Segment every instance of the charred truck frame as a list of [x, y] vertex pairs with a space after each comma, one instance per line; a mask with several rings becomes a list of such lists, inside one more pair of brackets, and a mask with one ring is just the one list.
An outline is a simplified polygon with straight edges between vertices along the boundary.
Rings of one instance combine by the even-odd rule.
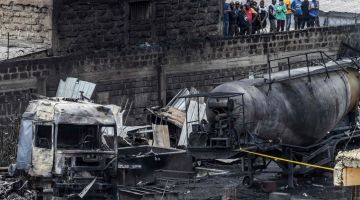
[[[116, 123], [110, 108], [100, 105], [78, 100], [61, 98], [49, 98], [31, 101], [26, 111], [22, 117], [19, 139], [16, 164], [10, 167], [10, 174], [23, 174], [31, 177], [31, 187], [40, 191], [43, 195], [43, 199], [50, 199], [54, 196], [69, 197], [74, 196], [78, 197], [86, 194], [91, 187], [92, 196], [96, 198], [97, 191], [104, 191], [97, 194], [103, 199], [107, 194], [109, 199], [113, 199], [113, 195], [116, 195], [116, 184], [112, 184], [111, 177], [116, 177], [117, 173], [117, 150]], [[105, 142], [105, 135], [113, 136], [112, 143]]]
[[[194, 99], [198, 100], [202, 98], [207, 99], [206, 110], [208, 123], [199, 122], [195, 123], [186, 118], [190, 131], [187, 130], [187, 149], [198, 159], [230, 158], [241, 157], [243, 168], [250, 175], [244, 179], [244, 184], [252, 184], [254, 171], [266, 169], [271, 161], [255, 154], [249, 154], [250, 151], [283, 158], [294, 161], [316, 165], [333, 167], [336, 154], [340, 147], [348, 148], [360, 141], [360, 131], [356, 125], [358, 109], [358, 104], [360, 97], [360, 82], [359, 65], [356, 59], [350, 59], [334, 60], [323, 52], [311, 52], [304, 54], [272, 60], [268, 60], [268, 70], [259, 77], [230, 82], [220, 85], [208, 94], [187, 95], [179, 98]], [[289, 186], [293, 188], [293, 178], [296, 164], [276, 161], [285, 173], [289, 175]], [[304, 173], [311, 172], [313, 168], [301, 166], [295, 172]], [[296, 63], [290, 62], [296, 59], [301, 61]], [[272, 67], [272, 63], [283, 63]]]

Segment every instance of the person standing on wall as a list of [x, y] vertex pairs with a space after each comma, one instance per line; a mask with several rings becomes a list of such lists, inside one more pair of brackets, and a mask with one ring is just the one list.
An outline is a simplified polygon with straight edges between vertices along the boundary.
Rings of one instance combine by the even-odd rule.
[[229, 13], [231, 12], [230, 5], [228, 3], [224, 3], [224, 9], [223, 13], [224, 11], [223, 22], [223, 27], [224, 37], [228, 37], [229, 35]]
[[286, 6], [287, 10], [286, 17], [286, 31], [290, 31], [292, 16], [291, 4], [291, 0], [285, 0], [285, 2], [284, 2]]
[[240, 27], [238, 26], [239, 22], [238, 23], [240, 11], [240, 3], [241, 2], [237, 1], [235, 3], [235, 18], [236, 16], [235, 22], [236, 20], [235, 29], [235, 36], [238, 36], [240, 33]]
[[319, 0], [316, 0], [317, 6], [317, 13], [318, 11], [317, 16], [315, 20], [315, 27], [320, 27], [320, 18], [319, 20], [320, 15], [319, 2]]
[[241, 4], [240, 7], [237, 21], [238, 23], [238, 25], [240, 29], [240, 35], [250, 34], [249, 33], [249, 24], [246, 12], [243, 4]]
[[252, 34], [253, 34], [257, 33], [260, 29], [260, 24], [258, 8], [258, 4], [255, 0], [251, 0], [250, 2], [250, 6], [252, 10], [253, 14], [252, 15]]
[[247, 17], [249, 25], [249, 31], [248, 29], [249, 34], [252, 34], [253, 32], [253, 19], [256, 18], [257, 14], [255, 10], [253, 9], [249, 3], [246, 3], [245, 8], [245, 10]]
[[266, 21], [269, 15], [268, 13], [268, 9], [266, 5], [265, 7], [265, 3], [264, 0], [261, 0], [257, 10], [258, 10], [258, 16], [260, 24], [258, 25], [260, 26], [259, 29], [259, 33], [260, 33], [265, 30], [267, 25], [267, 21]]
[[269, 6], [268, 11], [269, 16], [270, 28], [270, 32], [276, 32], [276, 26], [277, 28], [276, 21], [276, 0], [272, 0], [272, 2]]
[[276, 6], [276, 13], [277, 25], [277, 29], [278, 33], [280, 31], [284, 31], [285, 22], [286, 18], [287, 9], [285, 3], [284, 5], [284, 0], [279, 0], [279, 2]]
[[[255, 16], [253, 13], [253, 21], [252, 26], [253, 34], [256, 33], [258, 33], [260, 30], [261, 23], [259, 14]], [[254, 8], [255, 12], [259, 13], [259, 9], [258, 11], [259, 7], [257, 5], [257, 2], [255, 2], [255, 4], [251, 4], [252, 6], [251, 6], [253, 10]], [[255, 5], [257, 6], [255, 7], [254, 7]]]
[[230, 4], [231, 13], [230, 11], [229, 16], [229, 25], [230, 29], [229, 32], [229, 36], [232, 37], [236, 34], [237, 22], [236, 23], [237, 18], [236, 14], [235, 5], [233, 1]]
[[302, 3], [301, 7], [303, 14], [302, 16], [301, 29], [304, 29], [305, 28], [305, 24], [308, 28], [310, 24], [309, 23], [310, 16], [309, 13], [309, 0], [304, 0]]
[[294, 13], [295, 30], [299, 30], [301, 28], [302, 20], [302, 14], [303, 16], [302, 7], [301, 9], [302, 4], [301, 0], [293, 0], [292, 4], [291, 5], [292, 12]]
[[320, 27], [320, 11], [319, 6], [320, 8], [319, 0], [317, 2], [318, 7], [318, 11], [319, 13], [317, 19], [316, 17], [315, 25], [316, 27]]
[[311, 2], [309, 4], [309, 23], [310, 27], [314, 27], [316, 23], [316, 21], [319, 16], [319, 11], [318, 4], [317, 0], [311, 0]]

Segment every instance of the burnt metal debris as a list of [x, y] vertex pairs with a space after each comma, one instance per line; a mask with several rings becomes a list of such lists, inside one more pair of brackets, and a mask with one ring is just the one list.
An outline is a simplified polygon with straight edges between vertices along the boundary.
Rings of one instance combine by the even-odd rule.
[[[310, 53], [306, 54], [306, 67], [295, 67], [291, 65], [291, 57], [281, 58], [287, 61], [285, 71], [274, 72], [269, 59], [269, 71], [261, 77], [230, 82], [220, 85], [209, 93], [201, 94], [195, 88], [181, 90], [165, 107], [148, 108], [149, 114], [149, 125], [129, 127], [125, 125], [128, 114], [133, 104], [127, 100], [124, 106], [92, 104], [90, 98], [96, 85], [71, 78], [61, 84], [57, 93], [61, 96], [67, 91], [66, 97], [43, 97], [30, 102], [21, 120], [17, 150], [16, 162], [8, 168], [9, 176], [15, 177], [0, 183], [0, 197], [6, 198], [17, 190], [21, 192], [19, 198], [35, 198], [50, 199], [54, 198], [95, 199], [164, 199], [179, 199], [179, 194], [171, 189], [174, 185], [183, 183], [192, 184], [197, 180], [194, 170], [211, 175], [226, 175], [229, 171], [202, 167], [202, 162], [212, 161], [226, 165], [237, 163], [246, 176], [242, 178], [243, 185], [253, 185], [255, 174], [275, 162], [287, 176], [289, 188], [295, 186], [294, 173], [307, 174], [314, 169], [284, 161], [289, 160], [321, 166], [334, 167], [337, 151], [344, 149], [359, 148], [360, 131], [357, 125], [358, 105], [360, 97], [360, 76], [355, 57], [351, 59], [333, 60], [321, 51], [322, 59], [318, 62], [308, 60]], [[274, 191], [276, 186], [271, 182], [263, 182], [264, 191]], [[236, 191], [232, 189], [225, 192], [227, 196], [236, 196]], [[285, 158], [281, 161], [267, 159], [271, 157]], [[258, 154], [250, 154], [246, 152], [258, 152]], [[264, 158], [260, 155], [273, 155]]]
[[[28, 176], [32, 177], [31, 189], [38, 190], [40, 198], [49, 199], [55, 197], [76, 198], [111, 199], [118, 197], [118, 187], [122, 186], [122, 191], [126, 191], [126, 186], [135, 186], [140, 182], [155, 182], [153, 175], [155, 170], [186, 171], [192, 171], [192, 160], [184, 150], [156, 147], [161, 146], [158, 138], [156, 146], [139, 146], [123, 147], [117, 142], [120, 137], [117, 133], [116, 115], [121, 109], [114, 106], [105, 106], [77, 99], [73, 99], [56, 97], [57, 98], [47, 98], [31, 101], [22, 118], [20, 129], [16, 163], [9, 168], [10, 174], [14, 176]], [[176, 163], [181, 161], [181, 165]]]

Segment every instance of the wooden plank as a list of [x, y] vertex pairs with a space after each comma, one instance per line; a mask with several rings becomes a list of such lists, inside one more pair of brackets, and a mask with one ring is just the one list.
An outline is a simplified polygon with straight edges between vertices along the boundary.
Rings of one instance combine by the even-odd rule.
[[169, 134], [168, 125], [162, 125], [152, 124], [153, 134], [153, 138], [152, 145], [158, 147], [170, 148], [170, 143]]
[[344, 168], [343, 171], [343, 186], [355, 186], [360, 185], [360, 168]]

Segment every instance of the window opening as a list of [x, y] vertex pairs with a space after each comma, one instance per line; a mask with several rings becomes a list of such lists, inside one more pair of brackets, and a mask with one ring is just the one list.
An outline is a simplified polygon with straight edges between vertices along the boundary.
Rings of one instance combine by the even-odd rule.
[[136, 21], [149, 19], [150, 17], [150, 2], [148, 1], [138, 1], [136, 2], [130, 2], [129, 4], [130, 14], [129, 16], [131, 21]]
[[35, 147], [49, 149], [51, 149], [52, 145], [52, 126], [48, 125], [38, 125], [36, 126], [35, 143]]

